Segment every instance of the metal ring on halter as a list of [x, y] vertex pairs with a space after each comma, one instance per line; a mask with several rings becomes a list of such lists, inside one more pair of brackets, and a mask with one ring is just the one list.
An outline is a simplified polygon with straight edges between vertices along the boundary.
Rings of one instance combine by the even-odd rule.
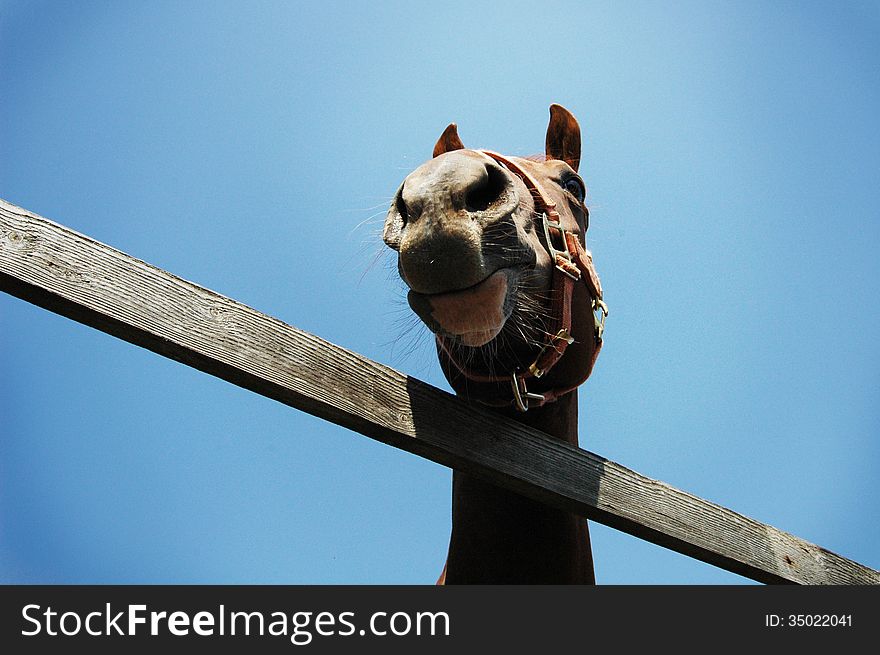
[[558, 343], [564, 341], [566, 345], [570, 345], [575, 341], [566, 328], [561, 328], [555, 336], [550, 337], [549, 341], [545, 344], [533, 362], [528, 368], [529, 372], [536, 378], [542, 377], [548, 368], [540, 368], [539, 363], [543, 358], [548, 349], [552, 348], [556, 349]]
[[[561, 272], [577, 281], [580, 277], [579, 271], [575, 275], [576, 268], [569, 248], [565, 230], [559, 220], [553, 221], [550, 217], [549, 213], [545, 211], [542, 216], [542, 222], [546, 245], [551, 258]], [[553, 242], [550, 231], [551, 228], [559, 230], [563, 250], [556, 248]], [[558, 262], [558, 256], [568, 262], [569, 266], [561, 266]]]
[[[526, 387], [525, 379], [513, 372], [511, 375], [511, 383], [513, 391], [513, 397], [516, 408], [521, 412], [527, 412], [530, 406], [528, 401], [532, 400], [543, 403], [545, 400], [545, 396], [541, 394], [529, 393]], [[520, 382], [522, 385], [522, 389], [520, 389]]]
[[[592, 301], [592, 308], [594, 315], [595, 328], [597, 341], [601, 341], [602, 339], [605, 327], [605, 322], [609, 312], [607, 305], [601, 299], [593, 298]], [[595, 314], [598, 310], [599, 314]]]

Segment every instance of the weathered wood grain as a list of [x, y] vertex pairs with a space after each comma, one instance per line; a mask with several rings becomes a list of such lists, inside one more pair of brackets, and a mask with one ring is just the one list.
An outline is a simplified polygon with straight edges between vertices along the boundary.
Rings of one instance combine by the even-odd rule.
[[532, 429], [466, 403], [442, 391], [157, 268], [39, 216], [0, 200], [0, 290], [314, 415], [442, 464], [477, 474], [523, 494], [758, 581], [770, 583], [831, 584], [880, 584], [879, 572], [776, 529], [642, 475], [592, 453], [553, 440]]

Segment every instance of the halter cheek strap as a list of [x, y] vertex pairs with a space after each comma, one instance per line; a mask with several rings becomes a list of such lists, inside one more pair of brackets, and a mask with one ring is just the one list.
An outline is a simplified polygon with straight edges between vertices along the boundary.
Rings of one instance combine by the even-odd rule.
[[[609, 311], [602, 299], [602, 288], [589, 251], [582, 246], [576, 234], [564, 227], [556, 206], [533, 177], [511, 160], [495, 152], [485, 150], [481, 152], [517, 175], [525, 184], [534, 198], [536, 213], [540, 211], [546, 247], [555, 264], [552, 283], [550, 315], [552, 320], [539, 353], [528, 367], [516, 370], [507, 375], [485, 375], [474, 372], [458, 360], [442, 335], [436, 337], [440, 353], [468, 380], [481, 386], [477, 400], [488, 405], [502, 407], [512, 405], [522, 412], [554, 401], [580, 386], [590, 375], [602, 345], [605, 320]], [[539, 393], [530, 392], [527, 387], [528, 380], [541, 378], [556, 365], [574, 340], [572, 336], [572, 298], [576, 283], [583, 283], [587, 288], [593, 312], [595, 345], [590, 360], [586, 362], [580, 377], [574, 384], [543, 390]]]

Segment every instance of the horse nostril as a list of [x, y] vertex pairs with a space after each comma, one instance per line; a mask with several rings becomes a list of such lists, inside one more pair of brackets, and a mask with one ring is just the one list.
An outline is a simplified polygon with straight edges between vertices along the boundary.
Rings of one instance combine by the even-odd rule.
[[395, 206], [404, 226], [408, 221], [408, 213], [407, 206], [403, 198], [403, 192], [401, 188], [396, 197], [395, 202]]
[[485, 211], [488, 207], [499, 200], [507, 187], [507, 178], [502, 169], [495, 165], [485, 164], [486, 176], [467, 189], [465, 200], [466, 209], [470, 212]]

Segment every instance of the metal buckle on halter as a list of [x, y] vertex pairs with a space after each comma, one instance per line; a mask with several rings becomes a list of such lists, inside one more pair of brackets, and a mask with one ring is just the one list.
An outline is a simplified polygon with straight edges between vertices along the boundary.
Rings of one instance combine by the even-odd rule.
[[[557, 257], [561, 257], [568, 262], [572, 269], [577, 270], [567, 243], [566, 231], [558, 220], [556, 221], [551, 220], [549, 213], [545, 210], [542, 217], [543, 228], [545, 237], [546, 245], [552, 260], [557, 268], [564, 274], [577, 282], [580, 278], [579, 271], [577, 275], [570, 270], [563, 266], [557, 264]], [[551, 237], [550, 228], [554, 228], [559, 231], [562, 245], [562, 250], [556, 248]]]
[[[529, 409], [529, 400], [544, 402], [545, 396], [541, 394], [537, 394], [528, 392], [524, 378], [518, 377], [515, 371], [511, 375], [511, 381], [515, 405], [518, 411], [525, 412]], [[520, 389], [520, 383], [522, 386]]]
[[542, 377], [547, 370], [538, 367], [538, 363], [543, 357], [546, 352], [549, 348], [556, 348], [557, 341], [565, 341], [570, 346], [575, 340], [566, 329], [562, 327], [557, 334], [551, 337], [541, 350], [538, 355], [528, 369], [531, 374], [536, 378]]
[[606, 319], [609, 313], [607, 305], [601, 299], [595, 298], [592, 301], [592, 309], [594, 318], [596, 337], [597, 341], [601, 340], [604, 332]]

